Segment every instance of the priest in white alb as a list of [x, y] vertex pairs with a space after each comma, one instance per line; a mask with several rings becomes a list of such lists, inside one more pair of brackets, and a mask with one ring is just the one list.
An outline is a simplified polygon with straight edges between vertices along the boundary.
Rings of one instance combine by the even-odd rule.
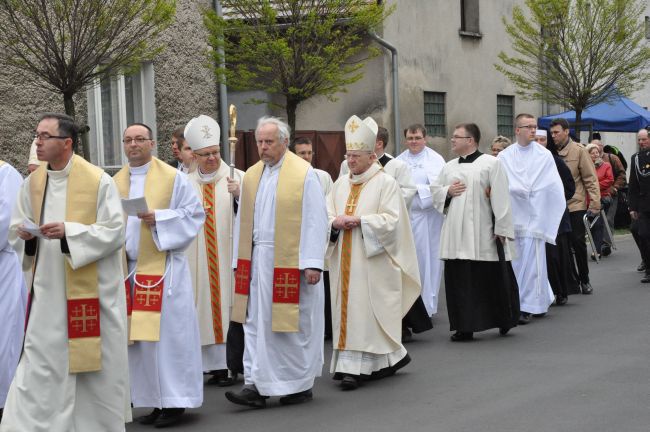
[[497, 155], [507, 174], [512, 208], [512, 212], [518, 256], [512, 262], [519, 288], [521, 313], [520, 324], [525, 324], [529, 322], [531, 314], [544, 315], [555, 298], [548, 279], [545, 243], [555, 244], [559, 226], [566, 207], [563, 185], [551, 153], [534, 141], [537, 128], [536, 117], [526, 113], [517, 115], [515, 122], [515, 134], [518, 141], [501, 152]]
[[[0, 421], [2, 418], [2, 414], [8, 391], [16, 369], [22, 347], [24, 332], [24, 324], [27, 295], [22, 267], [16, 252], [9, 243], [9, 230], [12, 210], [22, 184], [23, 178], [14, 167], [4, 161], [0, 161], [0, 216], [0, 273], [3, 279], [0, 285], [0, 314], [3, 318], [3, 329], [0, 333]], [[19, 252], [22, 256], [23, 243], [19, 241]]]
[[372, 118], [361, 119], [354, 115], [345, 124], [346, 154], [350, 173], [338, 178], [328, 198], [328, 215], [331, 226], [330, 245], [328, 253], [330, 263], [333, 328], [333, 351], [331, 368], [344, 390], [355, 390], [362, 380], [392, 375], [411, 360], [401, 341], [402, 319], [418, 297], [421, 289], [415, 246], [409, 222], [407, 208], [396, 180], [383, 171], [374, 152], [377, 125]]
[[243, 362], [245, 383], [240, 392], [226, 392], [227, 399], [236, 404], [260, 408], [266, 406], [266, 399], [271, 396], [280, 396], [280, 403], [286, 405], [303, 403], [312, 400], [312, 389], [315, 378], [321, 374], [323, 362], [323, 288], [321, 275], [327, 238], [327, 214], [325, 200], [317, 177], [309, 164], [288, 150], [290, 132], [287, 124], [274, 117], [263, 117], [258, 122], [255, 134], [260, 161], [248, 169], [243, 180], [236, 223], [233, 255], [236, 260], [235, 293], [231, 320], [244, 324], [245, 346]]
[[127, 217], [125, 251], [128, 271], [125, 279], [127, 287], [130, 325], [129, 368], [131, 379], [131, 394], [133, 407], [154, 407], [152, 412], [137, 419], [138, 423], [164, 427], [177, 423], [186, 409], [201, 407], [203, 400], [203, 383], [200, 339], [190, 272], [184, 251], [195, 238], [202, 226], [205, 216], [200, 200], [185, 174], [152, 156], [155, 144], [151, 129], [144, 124], [136, 123], [126, 128], [123, 135], [124, 150], [129, 162], [114, 177], [122, 199], [146, 199], [146, 208], [141, 207]]
[[226, 351], [226, 337], [229, 329], [232, 285], [232, 227], [237, 203], [232, 199], [239, 196], [239, 188], [244, 172], [234, 169], [234, 179], [230, 178], [230, 167], [222, 161], [220, 153], [220, 127], [214, 119], [205, 115], [201, 115], [189, 121], [184, 132], [184, 138], [191, 148], [197, 161], [197, 168], [188, 177], [203, 205], [206, 217], [203, 227], [186, 251], [192, 280], [201, 338], [203, 371], [211, 374], [208, 384], [227, 386], [233, 384], [234, 376], [228, 374]]
[[512, 327], [516, 326], [519, 316], [519, 293], [511, 262], [513, 254], [512, 242], [514, 238], [507, 176], [500, 162], [493, 156], [481, 153], [478, 149], [481, 136], [480, 130], [475, 123], [463, 123], [455, 127], [451, 140], [451, 151], [460, 156], [446, 164], [431, 187], [434, 205], [438, 211], [447, 211], [441, 234], [440, 257], [445, 262], [444, 275], [448, 317], [452, 333], [451, 340], [457, 342], [472, 341], [476, 332], [498, 327], [501, 335], [505, 335]]
[[434, 208], [430, 185], [434, 183], [445, 164], [443, 157], [435, 151], [426, 145], [426, 128], [419, 124], [413, 124], [406, 129], [405, 134], [407, 149], [396, 158], [406, 163], [411, 172], [411, 178], [417, 189], [409, 212], [412, 230], [416, 246], [422, 291], [422, 299], [429, 316], [436, 314], [438, 306], [438, 294], [442, 272], [442, 262], [439, 258], [440, 233], [444, 219], [444, 214]]
[[125, 431], [125, 423], [131, 420], [128, 374], [126, 302], [122, 276], [121, 245], [124, 239], [124, 226], [118, 192], [111, 177], [102, 170], [74, 154], [80, 129], [68, 115], [52, 113], [43, 115], [36, 129], [38, 159], [45, 163], [35, 170], [22, 185], [12, 216], [10, 240], [17, 250], [25, 249], [21, 257], [24, 270], [33, 269], [33, 274], [24, 345], [17, 371], [8, 395], [0, 430], [4, 432], [48, 432]]

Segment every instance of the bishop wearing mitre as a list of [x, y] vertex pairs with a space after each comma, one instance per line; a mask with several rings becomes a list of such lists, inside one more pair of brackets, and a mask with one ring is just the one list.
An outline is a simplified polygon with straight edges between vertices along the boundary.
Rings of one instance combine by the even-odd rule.
[[372, 118], [361, 119], [354, 115], [345, 124], [346, 155], [350, 172], [336, 181], [328, 198], [328, 214], [331, 230], [329, 250], [333, 329], [333, 351], [331, 368], [344, 390], [355, 390], [362, 380], [392, 375], [411, 360], [401, 341], [402, 319], [420, 294], [421, 288], [415, 248], [406, 205], [397, 181], [383, 170], [374, 151], [378, 126]]

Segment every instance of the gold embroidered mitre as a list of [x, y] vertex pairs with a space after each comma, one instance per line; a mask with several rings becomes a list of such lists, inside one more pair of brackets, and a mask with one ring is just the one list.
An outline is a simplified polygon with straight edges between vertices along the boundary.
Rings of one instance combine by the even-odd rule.
[[192, 150], [195, 151], [214, 146], [219, 146], [220, 144], [221, 133], [219, 124], [211, 117], [205, 115], [201, 115], [189, 121], [184, 130], [184, 136]]
[[346, 151], [359, 151], [374, 152], [378, 127], [377, 123], [370, 117], [368, 117], [362, 120], [354, 114], [346, 123], [345, 128]]

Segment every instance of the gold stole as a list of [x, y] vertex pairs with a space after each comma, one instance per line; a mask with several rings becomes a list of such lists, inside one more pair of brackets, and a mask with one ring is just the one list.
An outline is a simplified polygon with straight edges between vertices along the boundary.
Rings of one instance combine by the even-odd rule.
[[[69, 373], [101, 371], [100, 308], [97, 263], [93, 262], [75, 270], [70, 265], [67, 259], [64, 260], [66, 288], [69, 366]], [[79, 156], [73, 155], [71, 168], [67, 180], [66, 203], [66, 221], [90, 225], [96, 223], [99, 186], [103, 170], [89, 163]], [[30, 175], [30, 198], [33, 210], [34, 222], [41, 226], [42, 210], [48, 178], [46, 163]]]
[[[130, 318], [130, 341], [160, 341], [160, 324], [164, 287], [164, 276], [166, 265], [167, 252], [158, 250], [153, 239], [151, 227], [142, 221], [140, 229], [139, 250], [134, 277], [133, 295], [131, 295], [131, 284], [129, 279], [125, 279], [125, 287], [127, 295], [127, 313]], [[151, 161], [145, 180], [144, 193], [149, 209], [169, 209], [177, 170], [154, 157]], [[130, 186], [130, 172], [128, 164], [120, 170], [114, 177], [117, 186], [121, 197], [125, 199], [129, 198]]]
[[[276, 193], [274, 248], [273, 294], [272, 315], [272, 332], [299, 332], [299, 302], [300, 280], [299, 260], [300, 232], [302, 217], [302, 204], [305, 179], [310, 165], [287, 150], [280, 170]], [[243, 189], [240, 199], [240, 225], [237, 267], [235, 278], [235, 293], [231, 319], [236, 322], [245, 323], [250, 285], [254, 207], [259, 184], [265, 166], [261, 161], [247, 170], [243, 182]]]

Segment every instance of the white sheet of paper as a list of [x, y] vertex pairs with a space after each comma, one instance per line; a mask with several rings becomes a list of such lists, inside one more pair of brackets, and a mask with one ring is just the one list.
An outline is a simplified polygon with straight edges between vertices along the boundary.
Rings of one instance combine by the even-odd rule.
[[38, 226], [34, 223], [29, 220], [26, 219], [23, 223], [23, 230], [38, 238], [49, 240], [49, 238], [48, 238], [41, 233]]
[[138, 213], [144, 213], [148, 211], [148, 206], [144, 196], [139, 198], [127, 199], [122, 199], [122, 205], [125, 212], [130, 216], [137, 216]]

